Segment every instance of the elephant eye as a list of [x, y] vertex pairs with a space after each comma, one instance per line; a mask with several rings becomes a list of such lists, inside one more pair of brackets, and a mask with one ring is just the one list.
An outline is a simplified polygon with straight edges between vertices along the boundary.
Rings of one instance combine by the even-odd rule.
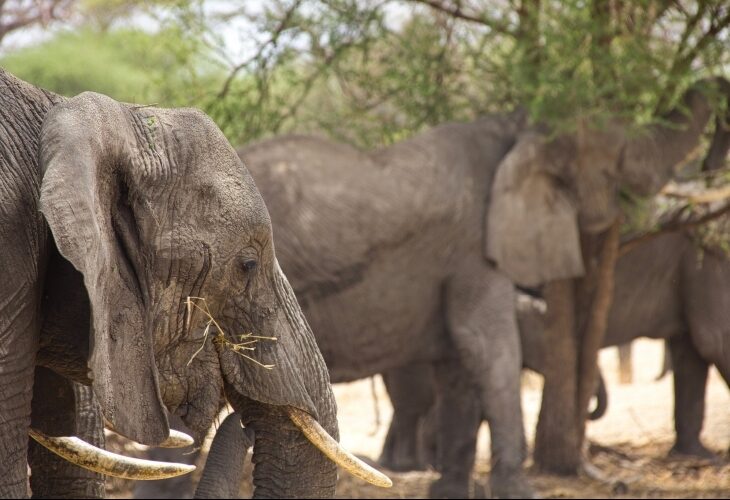
[[257, 265], [257, 261], [254, 259], [248, 259], [243, 262], [243, 269], [248, 273], [252, 272], [256, 269]]

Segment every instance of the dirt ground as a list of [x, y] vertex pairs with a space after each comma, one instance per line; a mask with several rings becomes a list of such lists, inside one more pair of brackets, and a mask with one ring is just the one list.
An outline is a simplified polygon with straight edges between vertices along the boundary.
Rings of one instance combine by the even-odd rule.
[[[702, 437], [704, 444], [724, 458], [717, 464], [693, 460], [673, 460], [666, 457], [673, 441], [673, 390], [672, 377], [668, 376], [659, 381], [654, 380], [661, 369], [663, 342], [640, 339], [633, 344], [633, 384], [620, 385], [618, 379], [618, 358], [616, 349], [604, 349], [600, 356], [600, 364], [609, 390], [609, 406], [606, 415], [600, 420], [588, 423], [587, 434], [592, 445], [589, 453], [592, 466], [590, 474], [574, 479], [560, 478], [530, 471], [529, 475], [540, 497], [549, 498], [730, 498], [730, 462], [726, 456], [730, 443], [730, 391], [715, 369], [711, 370], [707, 393], [706, 414]], [[343, 444], [355, 453], [376, 459], [383, 442], [392, 410], [380, 379], [375, 380], [381, 424], [377, 426], [371, 384], [369, 380], [335, 386]], [[348, 477], [342, 477], [338, 489], [338, 498], [421, 498], [427, 495], [429, 484], [439, 476], [432, 472], [403, 474], [390, 473], [395, 485], [390, 491], [371, 487]], [[527, 372], [523, 378], [523, 407], [528, 443], [532, 443], [541, 399], [542, 377]], [[484, 424], [480, 433], [475, 479], [476, 487], [483, 487], [486, 482], [489, 466], [489, 428]]]
[[[661, 367], [663, 343], [658, 341], [640, 340], [634, 343], [633, 356], [634, 382], [628, 385], [619, 385], [617, 354], [615, 349], [602, 350], [600, 362], [609, 390], [609, 409], [602, 419], [588, 424], [590, 467], [581, 477], [571, 479], [539, 474], [530, 469], [529, 476], [539, 496], [546, 498], [730, 498], [730, 462], [726, 453], [730, 445], [730, 391], [713, 367], [707, 389], [706, 415], [702, 437], [704, 443], [721, 457], [717, 462], [671, 459], [666, 456], [673, 439], [673, 400], [671, 375], [655, 382]], [[334, 391], [338, 402], [341, 442], [354, 453], [375, 460], [378, 456], [386, 433], [392, 410], [381, 380], [377, 377], [352, 383], [334, 385]], [[434, 472], [389, 473], [394, 483], [393, 488], [385, 490], [367, 485], [341, 472], [337, 498], [422, 498], [427, 496], [429, 484], [439, 476]], [[542, 377], [527, 372], [523, 378], [523, 407], [528, 443], [532, 443], [540, 404]], [[480, 433], [474, 479], [478, 494], [484, 492], [489, 466], [489, 433], [485, 423]], [[116, 481], [108, 485], [115, 498], [129, 498], [131, 485]], [[250, 495], [250, 485], [244, 483], [241, 495]], [[377, 395], [377, 405], [372, 395], [374, 390]]]

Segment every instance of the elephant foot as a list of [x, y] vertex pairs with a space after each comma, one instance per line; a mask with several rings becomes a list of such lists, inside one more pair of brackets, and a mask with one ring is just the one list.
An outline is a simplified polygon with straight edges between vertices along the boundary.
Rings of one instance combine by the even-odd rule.
[[522, 469], [507, 471], [501, 471], [493, 468], [490, 479], [491, 494], [492, 498], [496, 498], [513, 499], [517, 498], [528, 499], [538, 498], [529, 483]]
[[445, 477], [443, 476], [433, 483], [432, 483], [429, 489], [429, 498], [436, 499], [465, 499], [469, 498], [470, 477]]
[[716, 454], [709, 450], [698, 441], [690, 444], [681, 444], [678, 442], [673, 446], [669, 453], [669, 456], [675, 458], [690, 458], [708, 460], [715, 462], [721, 461], [720, 459]]

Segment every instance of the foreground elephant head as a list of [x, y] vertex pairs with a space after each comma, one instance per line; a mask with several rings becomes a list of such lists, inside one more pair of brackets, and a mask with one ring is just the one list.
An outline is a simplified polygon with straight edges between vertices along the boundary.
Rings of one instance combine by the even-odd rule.
[[[30, 318], [27, 331], [6, 330], [27, 340], [42, 332], [43, 351], [73, 353], [77, 358], [39, 354], [38, 362], [92, 386], [109, 427], [148, 446], [161, 444], [170, 434], [167, 412], [175, 412], [200, 439], [214, 419], [224, 395], [258, 436], [255, 451], [257, 495], [331, 496], [336, 478], [336, 468], [303, 434], [324, 431], [337, 438], [336, 409], [325, 364], [289, 285], [276, 260], [268, 211], [251, 177], [219, 129], [205, 114], [192, 109], [164, 109], [124, 104], [91, 92], [69, 99], [42, 92], [0, 70], [4, 132], [0, 138], [5, 178], [17, 183], [17, 194], [0, 214], [0, 232], [13, 225], [27, 228], [31, 243], [22, 237], [3, 241], [2, 263], [17, 255], [5, 284], [0, 286], [0, 302], [11, 296], [33, 314], [43, 309], [43, 322]], [[27, 422], [24, 403], [1, 411], [0, 422], [19, 422], [13, 432], [3, 432], [0, 462], [8, 464], [3, 451], [23, 448], [8, 443]], [[2, 359], [6, 373], [33, 362], [35, 351], [14, 362]], [[11, 379], [0, 373], [0, 394], [10, 394]], [[1, 330], [14, 312], [0, 308]], [[38, 206], [44, 218], [35, 211], [12, 210], [14, 201], [18, 207]], [[40, 165], [35, 164], [34, 144], [40, 151]]]
[[[643, 130], [631, 130], [624, 124], [614, 122], [599, 130], [584, 128], [573, 134], [550, 139], [547, 132], [536, 127], [521, 134], [515, 145], [500, 166], [492, 188], [492, 199], [488, 217], [487, 254], [519, 284], [533, 286], [554, 280], [583, 276], [584, 268], [579, 239], [580, 232], [597, 233], [607, 229], [619, 213], [619, 189], [626, 188], [643, 196], [656, 194], [672, 177], [676, 168], [698, 147], [706, 125], [713, 112], [709, 95], [719, 92], [726, 99], [730, 94], [730, 84], [723, 79], [702, 80], [686, 92], [679, 107], [663, 117], [658, 124]], [[729, 132], [718, 127], [711, 150], [715, 161], [727, 152]]]

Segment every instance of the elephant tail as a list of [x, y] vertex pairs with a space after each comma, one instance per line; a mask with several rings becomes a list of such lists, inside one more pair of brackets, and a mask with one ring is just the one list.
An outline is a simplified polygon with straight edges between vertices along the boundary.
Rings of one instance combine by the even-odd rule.
[[590, 421], [597, 420], [604, 416], [608, 405], [608, 396], [603, 376], [599, 373], [595, 394], [596, 400], [596, 407], [587, 415]]

